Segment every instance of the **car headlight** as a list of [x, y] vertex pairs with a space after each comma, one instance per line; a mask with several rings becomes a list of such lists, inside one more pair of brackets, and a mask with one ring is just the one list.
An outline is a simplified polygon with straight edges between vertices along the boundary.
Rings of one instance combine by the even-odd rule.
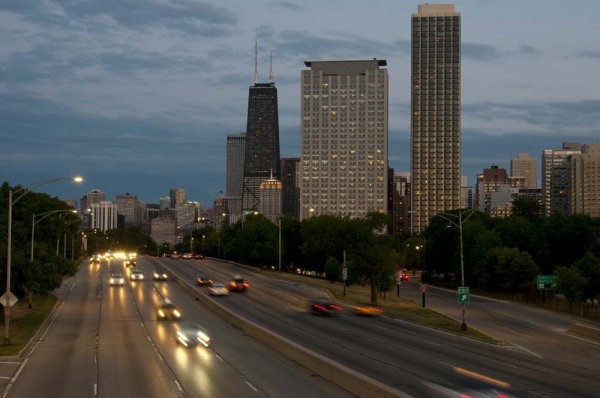
[[180, 317], [181, 315], [179, 311], [178, 310], [174, 310], [173, 313], [175, 317]]
[[163, 311], [162, 310], [158, 310], [158, 314], [160, 317], [164, 317], [165, 315]]

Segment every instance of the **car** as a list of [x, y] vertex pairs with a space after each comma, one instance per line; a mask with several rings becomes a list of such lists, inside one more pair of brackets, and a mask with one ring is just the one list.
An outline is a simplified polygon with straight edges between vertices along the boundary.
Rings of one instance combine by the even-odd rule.
[[228, 290], [224, 284], [220, 283], [213, 283], [212, 285], [208, 287], [209, 292], [211, 296], [224, 296], [228, 295]]
[[406, 269], [402, 269], [400, 273], [400, 275], [399, 279], [401, 282], [404, 281], [408, 282], [409, 281], [409, 277], [408, 273]]
[[249, 286], [250, 286], [248, 282], [242, 278], [238, 276], [228, 282], [228, 284], [229, 290], [242, 292], [247, 290]]
[[186, 347], [194, 347], [201, 343], [204, 347], [208, 347], [210, 343], [210, 338], [207, 331], [198, 324], [192, 323], [194, 324], [186, 324], [178, 328], [176, 332], [176, 341]]
[[208, 276], [204, 275], [201, 275], [196, 278], [196, 284], [199, 286], [210, 286], [214, 283], [213, 282]]
[[130, 278], [132, 281], [135, 280], [143, 280], [145, 279], [145, 275], [143, 273], [140, 269], [135, 268], [131, 270]]
[[181, 319], [181, 314], [176, 306], [168, 298], [159, 303], [156, 309], [157, 317], [158, 320], [177, 320]]
[[181, 257], [182, 256], [178, 253], [171, 253], [170, 258], [176, 260], [180, 259]]
[[193, 254], [191, 253], [183, 253], [181, 256], [182, 259], [191, 259], [193, 258]]
[[120, 273], [112, 273], [109, 279], [109, 284], [112, 286], [121, 286], [125, 285], [125, 277]]
[[194, 259], [198, 259], [203, 260], [204, 258], [205, 257], [201, 254], [195, 254], [194, 257]]
[[168, 279], [168, 275], [163, 271], [155, 270], [153, 272], [153, 280], [158, 281], [165, 281]]
[[356, 306], [354, 310], [355, 315], [370, 316], [375, 316], [380, 315], [384, 311], [375, 307], [365, 306]]
[[312, 313], [316, 315], [328, 315], [328, 316], [337, 314], [343, 312], [343, 308], [337, 304], [326, 301], [320, 300], [313, 300], [310, 305], [310, 309]]
[[124, 265], [127, 267], [135, 267], [136, 265], [136, 261], [132, 259], [126, 259], [128, 260], [124, 260]]

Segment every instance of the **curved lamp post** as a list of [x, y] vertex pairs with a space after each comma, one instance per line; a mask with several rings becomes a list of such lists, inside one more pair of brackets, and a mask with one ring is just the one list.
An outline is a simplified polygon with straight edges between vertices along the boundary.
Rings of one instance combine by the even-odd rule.
[[[11, 301], [12, 294], [10, 289], [11, 279], [11, 266], [12, 244], [12, 209], [13, 205], [29, 192], [33, 189], [43, 185], [60, 181], [67, 180], [78, 182], [84, 181], [82, 177], [76, 176], [78, 177], [61, 177], [42, 180], [16, 190], [9, 189], [8, 218], [7, 254], [6, 288], [5, 298], [6, 304], [4, 309], [5, 315], [5, 329], [4, 344], [10, 344], [9, 331], [9, 325]], [[14, 193], [18, 195], [14, 200], [13, 198]]]
[[[37, 214], [33, 214], [32, 221], [31, 247], [30, 259], [33, 263], [34, 251], [35, 226], [44, 219], [54, 214], [63, 213], [77, 213], [77, 210], [55, 210]], [[36, 220], [36, 217], [40, 217]], [[80, 220], [75, 220], [78, 221]]]

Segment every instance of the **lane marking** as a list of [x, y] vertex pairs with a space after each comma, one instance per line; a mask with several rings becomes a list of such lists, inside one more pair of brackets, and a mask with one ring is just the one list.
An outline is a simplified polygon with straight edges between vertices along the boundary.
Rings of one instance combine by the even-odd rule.
[[258, 389], [253, 386], [250, 382], [246, 381], [245, 383], [256, 392], [258, 392]]
[[525, 351], [525, 352], [538, 358], [543, 359], [543, 356], [534, 352], [523, 347], [513, 343], [513, 345], [521, 350]]
[[94, 396], [97, 396], [97, 383], [94, 383]]
[[180, 391], [184, 391], [183, 390], [181, 386], [176, 379], [175, 381], [174, 379], [174, 382]]

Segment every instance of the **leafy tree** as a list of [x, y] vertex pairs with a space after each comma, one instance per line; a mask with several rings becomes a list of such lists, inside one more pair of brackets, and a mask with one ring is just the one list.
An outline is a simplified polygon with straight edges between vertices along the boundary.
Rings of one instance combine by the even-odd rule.
[[532, 281], [539, 272], [539, 268], [528, 253], [520, 252], [517, 248], [497, 247], [491, 250], [489, 271], [495, 280], [489, 280], [490, 288], [495, 285], [505, 290], [513, 292], [525, 289]]
[[332, 257], [330, 257], [327, 261], [324, 268], [324, 271], [326, 275], [327, 280], [328, 280], [333, 283], [339, 280], [340, 278], [341, 271], [341, 267], [339, 263], [336, 258]]
[[511, 217], [521, 217], [532, 223], [541, 222], [543, 215], [543, 208], [541, 204], [535, 200], [528, 198], [524, 197], [520, 197], [513, 200], [512, 205], [512, 213]]
[[584, 290], [588, 282], [577, 267], [557, 266], [555, 269], [555, 273], [557, 277], [558, 290], [564, 295], [566, 299], [571, 305], [582, 300], [584, 296]]
[[546, 225], [545, 234], [548, 244], [550, 257], [554, 264], [567, 266], [572, 264], [581, 258], [587, 253], [588, 249], [593, 243], [595, 239], [594, 227], [592, 219], [588, 216], [582, 215], [575, 215], [569, 216], [558, 214], [550, 217]]
[[588, 281], [583, 289], [583, 297], [591, 300], [592, 305], [594, 305], [594, 301], [600, 294], [600, 258], [596, 257], [593, 253], [589, 252], [583, 257], [572, 265], [579, 270], [584, 278]]

